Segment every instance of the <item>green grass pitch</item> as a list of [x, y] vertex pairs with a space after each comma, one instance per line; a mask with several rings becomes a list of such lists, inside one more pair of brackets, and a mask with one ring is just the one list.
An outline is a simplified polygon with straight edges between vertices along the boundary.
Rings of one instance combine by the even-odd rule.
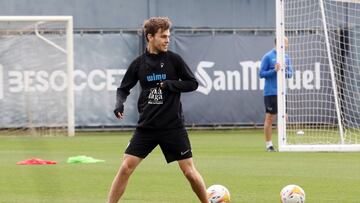
[[[351, 203], [360, 202], [360, 153], [268, 153], [264, 151], [264, 144], [262, 130], [211, 130], [207, 131], [189, 131], [192, 144], [194, 159], [197, 168], [203, 176], [207, 185], [218, 184], [224, 185], [230, 190], [232, 203], [279, 203], [279, 192], [286, 184], [298, 184], [306, 191], [306, 203]], [[0, 137], [0, 203], [104, 203], [112, 180], [121, 162], [123, 152], [127, 144], [132, 132], [92, 132], [90, 133], [80, 133], [75, 137]], [[131, 178], [127, 189], [121, 202], [128, 203], [194, 203], [198, 202], [188, 183], [181, 173], [177, 163], [167, 164], [160, 151], [157, 147], [140, 165]], [[99, 159], [107, 160], [103, 163], [89, 164], [66, 164], [68, 156], [86, 155]], [[27, 166], [16, 165], [16, 162], [34, 157], [58, 161], [58, 165], [49, 165]]]

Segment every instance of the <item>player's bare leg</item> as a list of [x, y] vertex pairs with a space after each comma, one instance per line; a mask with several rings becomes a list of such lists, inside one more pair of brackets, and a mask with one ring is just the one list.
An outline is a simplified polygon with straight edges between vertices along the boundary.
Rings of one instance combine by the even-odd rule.
[[108, 196], [108, 200], [107, 203], [117, 203], [123, 194], [126, 188], [130, 176], [142, 160], [141, 158], [134, 156], [125, 154], [121, 165], [119, 170], [114, 179]]
[[207, 198], [206, 187], [203, 179], [199, 172], [196, 169], [193, 163], [193, 159], [191, 158], [187, 158], [189, 159], [186, 159], [178, 161], [178, 163], [183, 173], [191, 185], [192, 189], [195, 193], [201, 202], [202, 203], [209, 203], [208, 199]]
[[272, 139], [272, 127], [273, 119], [273, 115], [269, 113], [266, 113], [265, 118], [264, 127], [265, 141], [271, 141]]
[[275, 115], [268, 113], [267, 112], [265, 116], [264, 127], [264, 133], [265, 137], [266, 147], [268, 150], [269, 152], [269, 148], [271, 145], [272, 149], [270, 150], [271, 152], [273, 148], [274, 149], [272, 145], [272, 126], [273, 120], [275, 116]]

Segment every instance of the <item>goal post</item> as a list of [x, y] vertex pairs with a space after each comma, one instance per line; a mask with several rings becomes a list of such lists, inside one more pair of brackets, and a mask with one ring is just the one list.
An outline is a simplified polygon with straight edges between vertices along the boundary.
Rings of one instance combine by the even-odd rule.
[[0, 134], [13, 135], [27, 134], [29, 131], [33, 135], [63, 135], [74, 136], [75, 132], [75, 117], [74, 84], [73, 78], [74, 71], [73, 36], [73, 20], [72, 16], [0, 16], [0, 103], [2, 107], [3, 116], [0, 120]]
[[[278, 137], [279, 151], [360, 151], [360, 0], [276, 0], [276, 18], [277, 60], [283, 67], [278, 73]], [[293, 71], [293, 77], [286, 80], [284, 67], [285, 53], [289, 55]], [[289, 41], [289, 47], [285, 51], [284, 42], [285, 35]]]

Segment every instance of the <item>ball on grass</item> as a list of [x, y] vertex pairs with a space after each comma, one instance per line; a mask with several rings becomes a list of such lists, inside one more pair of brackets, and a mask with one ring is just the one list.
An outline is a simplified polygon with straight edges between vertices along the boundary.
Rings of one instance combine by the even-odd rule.
[[299, 131], [298, 130], [296, 134], [300, 136], [304, 135], [304, 131], [300, 130]]

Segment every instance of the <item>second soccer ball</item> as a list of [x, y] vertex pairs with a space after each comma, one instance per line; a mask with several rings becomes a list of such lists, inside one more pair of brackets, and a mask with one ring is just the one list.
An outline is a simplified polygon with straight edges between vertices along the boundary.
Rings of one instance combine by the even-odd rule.
[[298, 132], [297, 130], [297, 135], [301, 136], [304, 135], [304, 131], [300, 130]]
[[288, 185], [283, 188], [280, 193], [281, 203], [304, 203], [305, 201], [305, 193], [303, 189], [300, 186], [291, 184], [293, 185]]
[[211, 203], [226, 203], [230, 202], [230, 195], [229, 191], [225, 186], [221, 185], [211, 185], [207, 190], [208, 199], [210, 202]]

